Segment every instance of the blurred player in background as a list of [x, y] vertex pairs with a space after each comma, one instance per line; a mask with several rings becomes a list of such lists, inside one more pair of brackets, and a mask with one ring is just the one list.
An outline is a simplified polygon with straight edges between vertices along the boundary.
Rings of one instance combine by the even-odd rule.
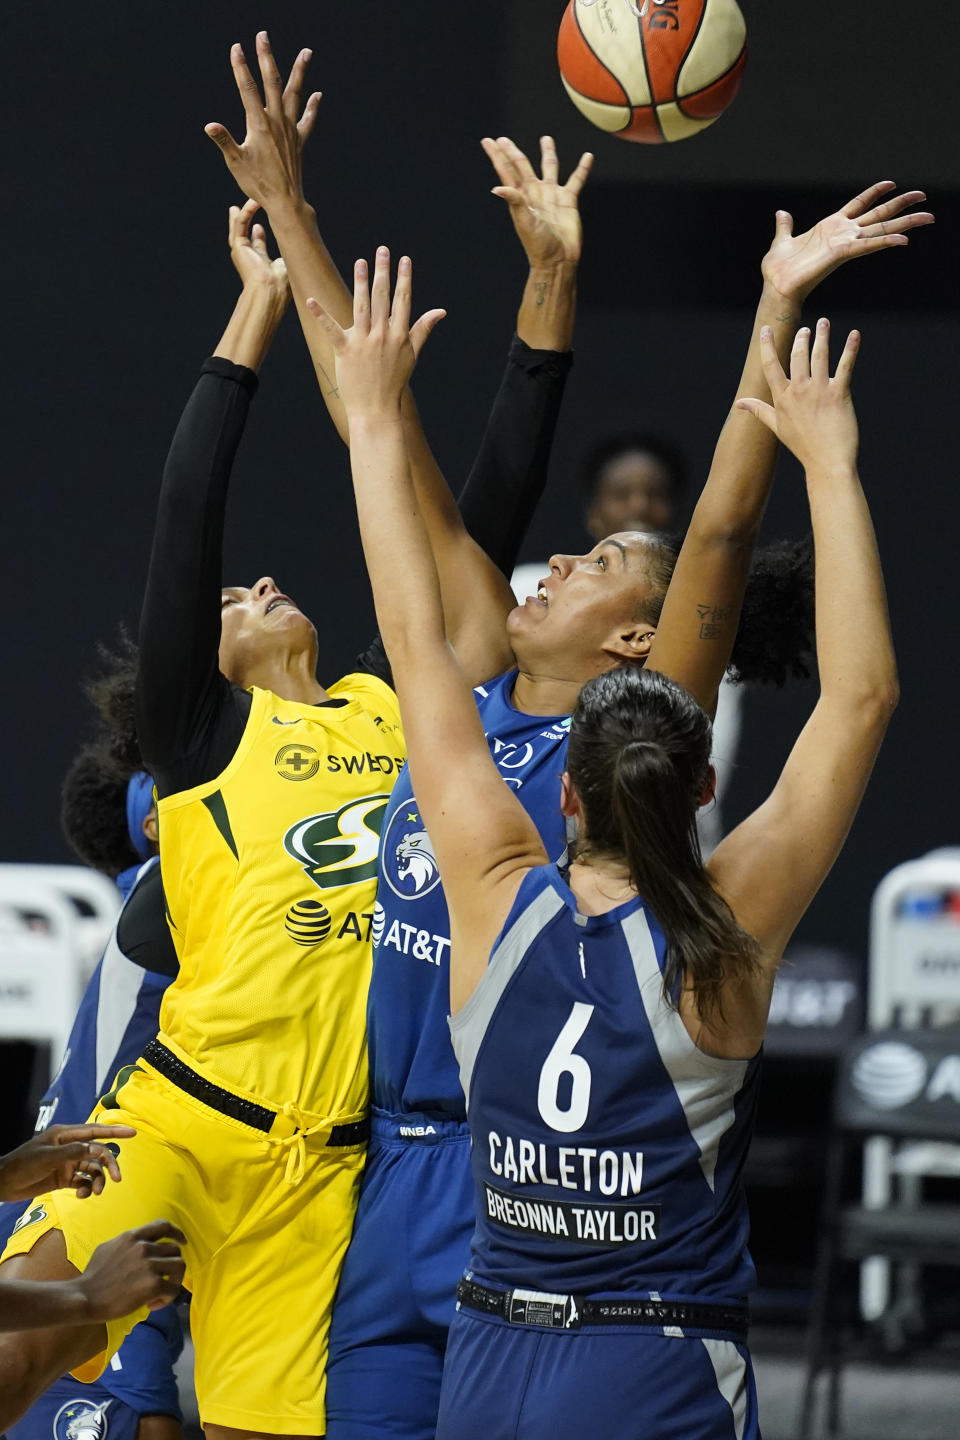
[[[152, 778], [142, 770], [133, 717], [136, 651], [127, 644], [115, 653], [104, 652], [107, 668], [87, 689], [100, 715], [101, 733], [79, 751], [70, 767], [63, 786], [61, 820], [65, 835], [80, 859], [116, 881], [124, 906], [83, 997], [60, 1065], [41, 1101], [36, 1130], [57, 1123], [82, 1123], [123, 1068], [134, 1063], [157, 1031], [161, 998], [178, 965], [166, 918], [157, 852], [157, 825]], [[116, 1440], [179, 1440], [182, 1430], [174, 1366], [183, 1344], [182, 1327], [174, 1306], [169, 1305], [151, 1312], [131, 1333], [99, 1380], [86, 1387], [67, 1376], [55, 1382], [25, 1416], [7, 1430], [8, 1440], [68, 1440], [65, 1427], [83, 1422], [93, 1438], [109, 1433]], [[5, 1245], [16, 1225], [23, 1229], [23, 1205], [0, 1205], [0, 1245]]]

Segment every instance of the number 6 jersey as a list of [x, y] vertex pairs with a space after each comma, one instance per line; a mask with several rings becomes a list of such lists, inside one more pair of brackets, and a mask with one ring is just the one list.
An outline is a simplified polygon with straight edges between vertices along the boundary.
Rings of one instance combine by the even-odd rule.
[[664, 1297], [739, 1302], [753, 1286], [754, 1270], [747, 1250], [748, 1218], [740, 1180], [755, 1111], [760, 1056], [749, 1061], [716, 1059], [698, 1049], [663, 992], [664, 937], [654, 917], [638, 898], [596, 917], [578, 914], [575, 897], [553, 864], [528, 872], [478, 988], [450, 1023], [470, 1124], [477, 1216], [470, 1267], [477, 1279], [500, 1286], [586, 1294], [654, 1292]]

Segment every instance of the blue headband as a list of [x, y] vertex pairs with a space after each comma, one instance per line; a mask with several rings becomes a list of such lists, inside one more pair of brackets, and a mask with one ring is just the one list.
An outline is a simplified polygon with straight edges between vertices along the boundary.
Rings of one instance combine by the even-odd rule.
[[150, 859], [153, 853], [153, 848], [143, 830], [143, 824], [153, 804], [153, 777], [142, 770], [133, 774], [128, 782], [126, 800], [126, 815], [129, 838], [136, 853], [143, 861]]

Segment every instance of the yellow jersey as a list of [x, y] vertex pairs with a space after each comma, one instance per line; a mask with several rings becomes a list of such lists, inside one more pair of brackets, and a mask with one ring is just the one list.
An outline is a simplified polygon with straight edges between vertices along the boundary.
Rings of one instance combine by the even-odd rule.
[[359, 1117], [367, 1106], [366, 1013], [379, 834], [389, 795], [405, 755], [396, 695], [378, 676], [351, 673], [327, 691], [341, 705], [302, 705], [254, 688], [250, 713], [238, 748], [225, 770], [212, 781], [161, 799], [158, 806], [161, 863], [169, 920], [180, 962], [179, 976], [165, 993], [160, 1013], [160, 1040], [202, 1075], [278, 1109], [288, 1103], [335, 1123]]

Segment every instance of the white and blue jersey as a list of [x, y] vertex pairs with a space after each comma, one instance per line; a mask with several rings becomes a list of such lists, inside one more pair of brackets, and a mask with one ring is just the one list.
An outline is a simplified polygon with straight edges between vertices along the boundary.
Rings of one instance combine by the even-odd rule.
[[[136, 966], [118, 947], [116, 925], [84, 993], [59, 1068], [41, 1101], [36, 1127], [38, 1131], [52, 1124], [79, 1124], [85, 1121], [120, 1069], [135, 1062], [157, 1032], [160, 1002], [171, 978]], [[173, 1366], [183, 1346], [182, 1328], [173, 1304], [154, 1312], [133, 1330], [99, 1380], [88, 1387], [66, 1377], [56, 1383], [8, 1433], [9, 1440], [75, 1440], [76, 1434], [105, 1435], [109, 1428], [112, 1440], [118, 1440], [128, 1428], [133, 1439], [140, 1414], [180, 1414]], [[122, 872], [116, 880], [124, 902], [159, 861], [155, 859]], [[0, 1249], [5, 1244], [24, 1209], [22, 1202], [0, 1205]], [[158, 908], [158, 920], [164, 924], [162, 909]]]
[[595, 1294], [661, 1295], [713, 1303], [742, 1304], [755, 1281], [747, 1248], [748, 1218], [740, 1179], [755, 1114], [759, 1061], [710, 1058], [693, 1043], [678, 1012], [663, 996], [664, 937], [655, 919], [638, 898], [597, 917], [578, 914], [574, 895], [553, 865], [528, 872], [479, 986], [450, 1025], [467, 1099], [478, 1219], [469, 1263], [476, 1278], [496, 1286]]
[[[467, 1262], [474, 1218], [465, 1104], [448, 1027], [450, 925], [437, 865], [406, 770], [394, 786], [381, 835], [380, 874], [373, 931], [374, 947], [368, 1018], [372, 1103], [371, 1138], [351, 1244], [348, 1248], [333, 1313], [327, 1372], [327, 1434], [330, 1440], [377, 1440], [400, 1423], [407, 1440], [432, 1440], [435, 1431], [444, 1355], [458, 1280]], [[550, 859], [559, 859], [566, 848], [566, 826], [560, 810], [561, 777], [565, 767], [570, 717], [525, 715], [511, 703], [515, 671], [474, 690], [492, 756], [537, 826]]]
[[468, 1277], [449, 1337], [435, 1440], [578, 1440], [585, 1434], [725, 1440], [759, 1440], [755, 1383], [739, 1317], [754, 1280], [741, 1178], [756, 1105], [760, 1061], [714, 1059], [698, 1049], [663, 991], [664, 936], [639, 898], [600, 916], [583, 916], [555, 865], [528, 872], [476, 991], [450, 1024], [467, 1097], [477, 1211]]
[[[450, 923], [436, 860], [406, 769], [395, 784], [381, 833], [380, 872], [373, 928], [373, 967], [368, 1009], [368, 1025], [372, 1102], [377, 1109], [396, 1115], [426, 1114], [461, 1120], [465, 1117], [464, 1101], [448, 1031]], [[511, 697], [516, 671], [474, 690], [480, 715], [493, 759], [536, 825], [551, 861], [560, 859], [565, 847], [565, 822], [560, 810], [560, 780], [565, 767], [570, 717], [528, 715], [514, 708]]]

